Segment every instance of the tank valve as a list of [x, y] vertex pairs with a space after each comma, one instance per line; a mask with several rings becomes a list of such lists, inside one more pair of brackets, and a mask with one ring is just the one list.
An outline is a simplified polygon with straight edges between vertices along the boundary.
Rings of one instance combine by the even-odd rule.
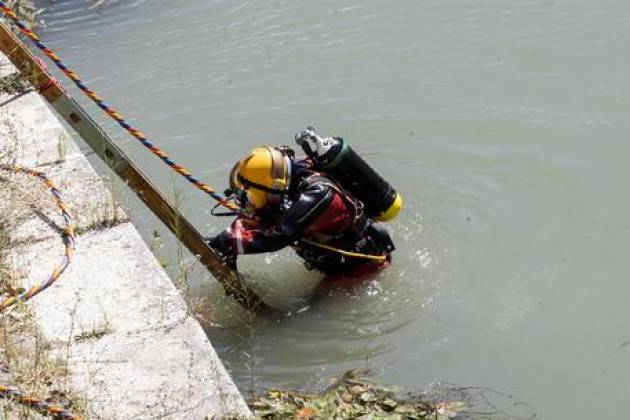
[[323, 156], [332, 148], [335, 143], [332, 137], [323, 138], [317, 134], [312, 126], [308, 126], [306, 129], [295, 135], [295, 141], [303, 150], [305, 154], [313, 159], [321, 158]]

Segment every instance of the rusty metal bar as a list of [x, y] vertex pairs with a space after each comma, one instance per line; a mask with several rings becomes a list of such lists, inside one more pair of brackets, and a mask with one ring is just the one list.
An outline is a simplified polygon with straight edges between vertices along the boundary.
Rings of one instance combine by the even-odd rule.
[[83, 109], [55, 80], [42, 65], [41, 61], [24, 45], [6, 25], [0, 23], [0, 49], [23, 75], [37, 88], [43, 87], [41, 94], [64, 120], [68, 122], [97, 155], [124, 181], [145, 204], [179, 239], [223, 286], [226, 292], [248, 310], [259, 312], [266, 308], [264, 304], [256, 294], [243, 283], [238, 273], [225, 264], [221, 258], [209, 247], [197, 229], [172, 205], [152, 182], [143, 173]]

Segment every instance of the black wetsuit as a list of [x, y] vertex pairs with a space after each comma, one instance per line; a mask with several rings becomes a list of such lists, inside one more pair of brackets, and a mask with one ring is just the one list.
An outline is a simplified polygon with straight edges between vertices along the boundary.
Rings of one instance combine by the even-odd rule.
[[261, 215], [255, 219], [239, 216], [230, 227], [210, 241], [211, 246], [222, 253], [228, 261], [235, 263], [237, 254], [250, 254], [276, 251], [288, 246], [293, 246], [298, 255], [304, 259], [307, 268], [319, 270], [328, 274], [345, 271], [360, 264], [373, 263], [375, 261], [362, 258], [344, 256], [337, 252], [331, 251], [306, 243], [303, 239], [323, 244], [347, 251], [376, 255], [389, 255], [395, 248], [384, 226], [363, 216], [362, 205], [323, 174], [312, 171], [308, 160], [292, 162], [292, 178], [287, 203], [283, 208]]

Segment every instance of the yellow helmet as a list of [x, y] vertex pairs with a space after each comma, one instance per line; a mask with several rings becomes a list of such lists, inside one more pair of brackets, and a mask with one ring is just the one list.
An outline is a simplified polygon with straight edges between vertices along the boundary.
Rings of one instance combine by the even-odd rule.
[[289, 157], [278, 148], [267, 146], [260, 146], [252, 150], [249, 156], [236, 163], [230, 174], [230, 187], [235, 193], [240, 206], [249, 211], [256, 211], [264, 208], [269, 205], [275, 205], [280, 203], [288, 191], [290, 179], [291, 166]]

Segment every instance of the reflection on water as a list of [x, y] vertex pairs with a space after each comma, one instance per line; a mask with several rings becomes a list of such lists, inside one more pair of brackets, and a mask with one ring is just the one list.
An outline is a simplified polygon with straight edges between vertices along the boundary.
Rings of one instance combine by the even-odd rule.
[[[397, 246], [393, 266], [369, 281], [352, 287], [317, 286], [320, 277], [303, 269], [291, 252], [243, 258], [239, 265], [282, 313], [275, 317], [251, 320], [199, 271], [193, 277], [197, 292], [211, 301], [217, 326], [207, 331], [242, 390], [273, 385], [315, 387], [350, 367], [369, 366], [383, 381], [416, 388], [440, 381], [493, 389], [529, 403], [542, 418], [584, 418], [619, 417], [629, 407], [627, 298], [630, 201], [626, 193], [628, 133], [630, 4], [626, 2], [542, 1], [365, 1], [271, 2], [204, 0], [109, 1], [90, 9], [84, 1], [40, 1], [47, 24], [42, 36], [116, 107], [195, 174], [218, 188], [225, 186], [228, 169], [245, 151], [261, 143], [292, 143], [292, 134], [310, 123], [321, 132], [345, 136], [403, 195], [408, 207], [390, 227]], [[186, 214], [203, 230], [218, 232], [228, 221], [210, 219], [208, 199], [183, 184], [109, 123], [105, 123], [156, 182], [169, 192], [175, 189]], [[144, 210], [134, 204], [131, 213], [147, 239], [157, 226]], [[163, 253], [174, 268], [175, 243], [167, 242]]]

